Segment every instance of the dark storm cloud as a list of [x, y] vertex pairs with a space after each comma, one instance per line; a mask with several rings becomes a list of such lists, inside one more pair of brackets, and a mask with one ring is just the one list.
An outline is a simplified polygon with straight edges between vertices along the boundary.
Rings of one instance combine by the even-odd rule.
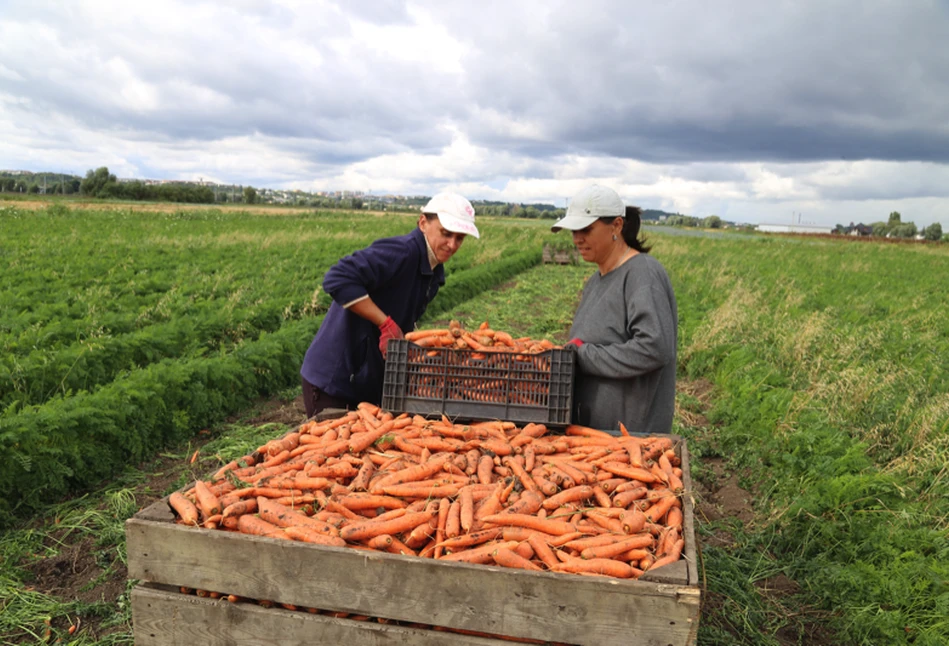
[[[508, 39], [509, 31], [484, 43], [469, 62], [474, 94], [514, 119], [533, 123], [565, 151], [585, 151], [658, 162], [771, 160], [776, 161], [859, 159], [949, 161], [949, 46], [949, 17], [944, 3], [738, 3], [644, 5], [629, 3], [593, 3], [593, 9], [610, 7], [612, 11], [594, 11], [578, 5], [563, 5], [538, 17], [545, 29]], [[491, 146], [504, 144], [529, 153], [537, 149], [537, 142], [508, 135], [474, 119], [469, 128], [476, 140]]]

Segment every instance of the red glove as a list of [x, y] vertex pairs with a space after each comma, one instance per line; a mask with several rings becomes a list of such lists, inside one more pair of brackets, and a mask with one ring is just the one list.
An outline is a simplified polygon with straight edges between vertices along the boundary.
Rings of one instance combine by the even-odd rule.
[[381, 333], [379, 347], [383, 357], [385, 359], [387, 355], [387, 344], [390, 339], [400, 339], [404, 338], [404, 334], [396, 322], [391, 317], [387, 317], [383, 323], [379, 327]]
[[578, 338], [574, 338], [569, 341], [565, 344], [565, 346], [569, 345], [573, 345], [579, 348], [584, 342]]

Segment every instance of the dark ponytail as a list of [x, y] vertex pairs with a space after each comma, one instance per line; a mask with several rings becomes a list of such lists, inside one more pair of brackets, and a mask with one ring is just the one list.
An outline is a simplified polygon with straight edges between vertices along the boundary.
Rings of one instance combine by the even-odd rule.
[[645, 244], [645, 238], [640, 236], [641, 220], [641, 215], [642, 211], [640, 207], [632, 206], [625, 206], [625, 220], [622, 232], [623, 237], [628, 246], [642, 253], [648, 253], [653, 246]]
[[[649, 253], [652, 247], [651, 245], [647, 245], [645, 237], [640, 237], [641, 219], [641, 208], [634, 206], [626, 206], [623, 227], [621, 234], [624, 240], [629, 247], [641, 253]], [[611, 224], [615, 219], [615, 217], [607, 217], [600, 218], [604, 223]]]

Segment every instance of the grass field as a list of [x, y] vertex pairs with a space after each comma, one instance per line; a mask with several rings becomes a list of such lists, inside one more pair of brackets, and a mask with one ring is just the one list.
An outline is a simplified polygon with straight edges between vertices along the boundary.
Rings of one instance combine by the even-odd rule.
[[[676, 237], [651, 233], [655, 253], [672, 276], [680, 310], [679, 389], [675, 430], [690, 439], [706, 597], [699, 644], [949, 644], [949, 489], [946, 466], [949, 449], [949, 321], [943, 283], [949, 269], [947, 245], [893, 246], [771, 236], [751, 239]], [[8, 441], [25, 420], [47, 419], [47, 435], [60, 418], [91, 402], [135, 407], [123, 387], [148, 388], [200, 374], [208, 393], [232, 383], [212, 375], [255, 365], [276, 376], [246, 386], [238, 397], [201, 409], [190, 399], [150, 427], [161, 435], [134, 454], [118, 454], [107, 484], [86, 485], [82, 497], [46, 496], [8, 526], [0, 540], [0, 643], [47, 643], [45, 633], [79, 645], [131, 643], [122, 522], [136, 510], [302, 420], [294, 374], [319, 318], [318, 278], [335, 259], [376, 237], [411, 228], [414, 218], [291, 213], [261, 216], [250, 213], [77, 211], [55, 206], [32, 210], [10, 203], [0, 207], [4, 238], [0, 284], [0, 340], [8, 372], [0, 375], [7, 410], [0, 418], [0, 437]], [[488, 319], [495, 328], [564, 341], [588, 266], [536, 265], [537, 257], [512, 266], [509, 259], [552, 238], [543, 223], [484, 222], [482, 242], [467, 243], [452, 264], [443, 306], [430, 310], [426, 326], [457, 317], [469, 326]], [[85, 381], [69, 386], [70, 366], [85, 366]], [[203, 317], [216, 323], [202, 326], [181, 323]], [[32, 389], [39, 375], [55, 386]], [[125, 362], [101, 368], [122, 351]], [[66, 491], [75, 478], [61, 476]]]

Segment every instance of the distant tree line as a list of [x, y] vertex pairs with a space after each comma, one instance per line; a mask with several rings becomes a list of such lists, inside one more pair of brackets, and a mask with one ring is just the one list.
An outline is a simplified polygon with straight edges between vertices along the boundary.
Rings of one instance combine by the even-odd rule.
[[154, 185], [139, 181], [119, 182], [114, 174], [110, 173], [107, 167], [100, 167], [94, 171], [90, 169], [80, 184], [79, 191], [84, 196], [99, 198], [180, 202], [189, 203], [214, 203], [215, 199], [214, 191], [210, 187], [181, 182], [176, 182]]
[[0, 192], [12, 192], [28, 194], [37, 194], [41, 193], [52, 194], [74, 194], [79, 192], [80, 182], [79, 178], [72, 177], [56, 174], [44, 174], [46, 175], [13, 176], [0, 176]]
[[902, 222], [901, 215], [898, 211], [890, 212], [887, 222], [879, 221], [869, 225], [851, 225], [847, 227], [837, 223], [833, 233], [848, 234], [855, 230], [862, 235], [866, 230], [871, 235], [877, 237], [904, 238], [914, 238], [921, 234], [924, 240], [938, 241], [943, 239], [943, 232], [941, 224], [936, 222], [920, 231], [914, 222]]

